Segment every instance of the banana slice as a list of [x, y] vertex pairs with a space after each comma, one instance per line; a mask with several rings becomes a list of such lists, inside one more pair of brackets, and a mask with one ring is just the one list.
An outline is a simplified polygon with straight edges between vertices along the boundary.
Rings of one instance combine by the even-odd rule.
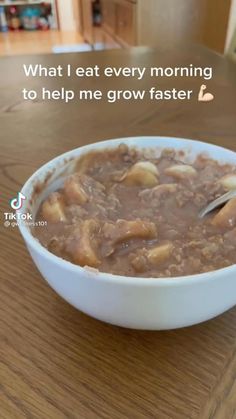
[[234, 198], [227, 202], [227, 203], [214, 217], [212, 221], [212, 224], [218, 227], [227, 228], [234, 227], [236, 224], [236, 198]]
[[178, 188], [178, 184], [174, 183], [169, 183], [171, 184], [163, 184], [156, 186], [153, 190], [153, 194], [156, 195], [154, 194], [160, 195], [168, 193], [175, 193]]
[[219, 181], [220, 184], [227, 190], [232, 190], [236, 189], [236, 174], [230, 174], [223, 176]]
[[129, 240], [134, 238], [145, 239], [150, 239], [155, 238], [157, 234], [156, 227], [154, 223], [141, 220], [138, 219], [134, 221], [121, 220], [117, 220], [116, 223], [105, 223], [103, 230], [104, 235], [106, 239], [110, 240], [114, 244], [115, 244]]
[[159, 183], [158, 181], [159, 173], [157, 167], [152, 163], [148, 161], [144, 162], [139, 162], [133, 165], [125, 174], [122, 178], [121, 181], [123, 181], [126, 185], [131, 186], [138, 186], [151, 187], [155, 186]]
[[68, 238], [66, 246], [66, 250], [72, 257], [73, 262], [81, 266], [85, 266], [85, 265], [96, 268], [100, 265], [101, 262], [98, 257], [96, 253], [97, 244], [96, 235], [99, 231], [100, 225], [97, 221], [93, 219], [89, 219], [84, 221], [81, 225], [76, 228], [71, 237]]
[[64, 210], [64, 203], [62, 195], [58, 192], [54, 192], [49, 195], [49, 196], [44, 202], [42, 205], [41, 214], [42, 212], [42, 217], [47, 221], [53, 223], [63, 222], [66, 221], [66, 218]]
[[197, 172], [192, 166], [188, 165], [180, 164], [178, 165], [174, 165], [166, 169], [165, 172], [166, 175], [171, 176], [178, 179], [190, 178], [196, 176], [197, 174]]
[[153, 265], [158, 265], [167, 261], [171, 255], [172, 252], [174, 247], [172, 243], [165, 243], [167, 244], [160, 245], [152, 249], [148, 250], [147, 257], [149, 262]]
[[77, 175], [72, 175], [67, 178], [64, 184], [64, 190], [65, 196], [69, 204], [79, 204], [83, 205], [87, 202], [89, 198], [82, 186], [81, 181], [81, 176], [76, 174]]
[[99, 182], [95, 180], [91, 177], [87, 175], [83, 174], [75, 173], [67, 178], [64, 184], [64, 191], [66, 202], [69, 204], [73, 204], [82, 205], [91, 200], [95, 201], [96, 200], [100, 200], [105, 198], [105, 187]]
[[140, 161], [133, 165], [134, 168], [139, 168], [150, 172], [157, 176], [159, 176], [159, 172], [157, 168], [152, 162], [146, 161]]

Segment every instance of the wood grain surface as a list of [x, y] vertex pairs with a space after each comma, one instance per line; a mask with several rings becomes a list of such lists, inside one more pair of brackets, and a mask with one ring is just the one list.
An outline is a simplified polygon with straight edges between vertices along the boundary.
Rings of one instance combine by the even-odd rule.
[[[236, 417], [236, 308], [209, 322], [185, 329], [162, 332], [151, 332], [128, 330], [108, 325], [90, 318], [72, 307], [60, 298], [44, 281], [32, 262], [17, 228], [3, 228], [3, 211], [10, 211], [9, 202], [29, 176], [41, 165], [57, 155], [84, 144], [115, 137], [141, 135], [170, 135], [198, 139], [222, 145], [236, 151], [236, 67], [218, 55], [196, 46], [186, 46], [177, 51], [155, 50], [145, 48], [76, 54], [30, 56], [14, 58], [1, 58], [0, 63], [0, 142], [0, 203], [1, 207], [0, 298], [0, 419], [65, 419], [121, 418], [194, 419], [231, 419]], [[36, 90], [43, 86], [53, 88], [64, 86], [68, 88], [115, 89], [137, 88], [137, 81], [130, 79], [77, 79], [41, 80], [37, 78], [26, 81], [22, 69], [22, 63], [41, 63], [47, 65], [65, 64], [70, 63], [74, 66], [153, 66], [188, 65], [214, 66], [214, 78], [206, 82], [208, 90], [216, 96], [212, 103], [197, 103], [197, 91], [203, 80], [182, 78], [153, 81], [147, 77], [138, 84], [142, 88], [156, 86], [162, 89], [169, 86], [194, 89], [196, 94], [190, 101], [126, 102], [107, 104], [105, 100], [64, 104], [58, 101], [50, 102], [22, 102], [21, 89], [25, 86]]]

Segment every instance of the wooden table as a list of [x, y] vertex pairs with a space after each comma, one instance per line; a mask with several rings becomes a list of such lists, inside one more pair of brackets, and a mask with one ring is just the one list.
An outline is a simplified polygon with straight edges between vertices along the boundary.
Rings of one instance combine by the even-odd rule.
[[[70, 306], [51, 290], [34, 266], [17, 229], [3, 227], [3, 216], [1, 221], [1, 272], [0, 291], [1, 305], [0, 378], [1, 392], [0, 419], [31, 418], [50, 419], [137, 418], [175, 419], [204, 418], [225, 419], [236, 418], [236, 308], [217, 318], [201, 325], [179, 330], [160, 332], [133, 331], [111, 326], [92, 319]], [[8, 202], [20, 189], [25, 180], [41, 165], [57, 155], [84, 144], [114, 137], [140, 135], [168, 135], [199, 139], [218, 144], [236, 150], [236, 67], [219, 56], [199, 47], [193, 46], [173, 51], [156, 51], [146, 48], [77, 54], [33, 56], [1, 59], [0, 66], [1, 81], [0, 109], [1, 159], [1, 210], [10, 211]], [[38, 79], [25, 80], [22, 68], [22, 63], [41, 63], [45, 65], [69, 64], [76, 66], [112, 65], [117, 66], [162, 66], [190, 64], [214, 67], [214, 79], [206, 83], [208, 88], [216, 96], [212, 103], [199, 103], [195, 97], [189, 101], [138, 102], [109, 104], [105, 102], [75, 102], [67, 104], [56, 102], [22, 102], [21, 89], [25, 86], [36, 90], [43, 85], [56, 88], [64, 85], [68, 88], [138, 88], [135, 80], [119, 79], [107, 80], [101, 79], [45, 81]], [[197, 92], [202, 80], [178, 78], [174, 84], [179, 88], [192, 88]], [[158, 83], [146, 78], [139, 85], [147, 88]], [[174, 82], [164, 78], [157, 85], [162, 89]]]

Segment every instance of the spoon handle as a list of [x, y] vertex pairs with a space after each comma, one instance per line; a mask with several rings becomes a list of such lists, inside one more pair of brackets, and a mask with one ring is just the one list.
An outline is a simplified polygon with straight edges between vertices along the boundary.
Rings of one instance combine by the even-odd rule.
[[213, 201], [199, 212], [199, 217], [202, 218], [210, 212], [215, 209], [219, 206], [225, 203], [236, 196], [236, 189], [234, 190], [232, 190], [226, 193], [220, 197]]

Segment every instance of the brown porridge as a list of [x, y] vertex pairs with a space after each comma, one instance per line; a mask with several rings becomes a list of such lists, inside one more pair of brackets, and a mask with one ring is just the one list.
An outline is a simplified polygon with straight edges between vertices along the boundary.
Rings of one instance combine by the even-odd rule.
[[228, 190], [236, 188], [236, 166], [222, 165], [212, 159], [199, 155], [191, 165], [183, 163], [180, 153], [167, 149], [162, 151], [160, 157], [154, 159], [150, 150], [147, 158], [147, 152], [135, 150], [122, 144], [113, 151], [107, 150], [89, 153], [78, 160], [77, 171], [66, 179], [62, 188], [50, 194], [42, 204], [37, 215], [37, 219], [47, 221], [47, 228], [35, 227], [33, 233], [49, 251], [60, 257], [82, 266], [90, 266], [101, 271], [121, 275], [147, 277], [169, 277], [195, 274], [219, 269], [236, 263], [236, 198], [231, 200], [223, 207], [203, 219], [198, 218], [199, 209]]

